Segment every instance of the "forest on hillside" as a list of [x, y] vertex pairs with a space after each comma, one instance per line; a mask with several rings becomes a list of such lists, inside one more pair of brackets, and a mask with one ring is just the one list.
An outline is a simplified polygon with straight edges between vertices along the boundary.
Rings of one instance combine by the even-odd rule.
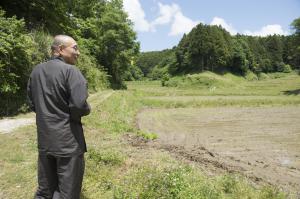
[[300, 17], [291, 22], [291, 26], [294, 32], [292, 35], [285, 36], [279, 35], [270, 35], [266, 37], [252, 36], [242, 35], [238, 34], [233, 36], [220, 26], [205, 25], [200, 23], [187, 34], [183, 36], [178, 45], [172, 49], [142, 53], [137, 61], [137, 64], [146, 76], [152, 79], [159, 79], [166, 75], [171, 76], [180, 75], [203, 72], [203, 71], [222, 72], [226, 71], [241, 75], [246, 75], [249, 71], [257, 74], [261, 73], [282, 72], [289, 72], [292, 70], [300, 70]]

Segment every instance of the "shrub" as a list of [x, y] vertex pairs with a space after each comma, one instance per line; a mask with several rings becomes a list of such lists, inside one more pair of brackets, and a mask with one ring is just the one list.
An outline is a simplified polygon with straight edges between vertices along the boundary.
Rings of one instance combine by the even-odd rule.
[[245, 80], [246, 79], [249, 81], [253, 81], [258, 80], [258, 79], [257, 75], [250, 71], [248, 71], [245, 76]]
[[168, 75], [168, 69], [167, 67], [163, 67], [155, 66], [152, 70], [150, 74], [148, 74], [148, 77], [153, 80], [159, 80], [163, 78], [164, 76]]
[[45, 32], [41, 29], [36, 29], [38, 30], [32, 30], [30, 34], [30, 35], [34, 41], [34, 44], [33, 48], [30, 53], [32, 56], [32, 64], [34, 65], [38, 64], [47, 60], [51, 57], [51, 45], [53, 41], [53, 38], [49, 33]]
[[288, 73], [292, 72], [291, 66], [288, 64], [286, 64], [282, 62], [278, 63], [277, 64], [277, 71], [280, 72]]
[[81, 52], [79, 59], [77, 64], [76, 64], [85, 77], [88, 83], [89, 89], [91, 92], [95, 92], [102, 89], [107, 88], [109, 84], [108, 81], [107, 77], [108, 77], [106, 73], [102, 67], [98, 65], [94, 57], [90, 56], [88, 50], [83, 47], [80, 52]]
[[0, 102], [0, 115], [5, 115], [13, 113], [17, 111], [17, 109], [25, 103], [26, 95], [26, 87], [29, 74], [33, 65], [33, 60], [32, 53], [35, 49], [34, 48], [35, 44], [34, 41], [30, 35], [26, 33], [24, 21], [16, 19], [16, 17], [7, 18], [3, 15], [6, 13], [0, 9], [0, 77], [0, 93], [1, 97]]
[[265, 73], [259, 73], [258, 75], [258, 79], [261, 80], [269, 79], [270, 77]]
[[144, 132], [142, 131], [138, 131], [138, 133], [137, 134], [147, 140], [154, 140], [158, 138], [157, 134], [153, 133]]
[[165, 86], [165, 82], [169, 81], [170, 77], [169, 74], [164, 74], [161, 81], [161, 85], [164, 86]]

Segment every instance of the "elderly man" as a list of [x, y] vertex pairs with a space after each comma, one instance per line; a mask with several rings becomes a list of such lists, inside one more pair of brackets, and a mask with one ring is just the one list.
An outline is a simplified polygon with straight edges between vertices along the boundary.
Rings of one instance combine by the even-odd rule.
[[76, 41], [71, 37], [64, 35], [59, 35], [55, 37], [51, 48], [53, 57], [48, 61], [38, 65], [33, 69], [28, 82], [28, 98], [31, 108], [36, 114], [37, 135], [38, 145], [38, 187], [35, 198], [42, 198], [79, 199], [84, 171], [84, 154], [86, 151], [86, 146], [81, 121], [81, 117], [90, 114], [90, 107], [86, 101], [88, 96], [87, 87], [87, 82], [81, 73], [74, 65], [80, 53]]

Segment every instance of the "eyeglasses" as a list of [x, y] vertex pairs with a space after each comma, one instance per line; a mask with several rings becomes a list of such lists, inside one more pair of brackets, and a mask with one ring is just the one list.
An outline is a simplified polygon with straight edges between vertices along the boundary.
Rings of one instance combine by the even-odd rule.
[[60, 48], [65, 48], [70, 47], [74, 49], [76, 51], [80, 50], [79, 49], [77, 45], [71, 46], [67, 46], [61, 45]]
[[76, 51], [80, 50], [79, 49], [77, 45], [72, 46], [70, 47], [72, 48]]

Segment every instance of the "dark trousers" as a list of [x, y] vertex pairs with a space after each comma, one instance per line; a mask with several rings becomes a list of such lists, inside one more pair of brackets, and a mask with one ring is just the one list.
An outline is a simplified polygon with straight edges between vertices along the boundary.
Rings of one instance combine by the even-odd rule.
[[79, 199], [80, 195], [83, 177], [85, 165], [84, 159], [84, 155], [82, 154], [78, 156], [70, 157], [57, 157], [49, 155], [45, 155], [39, 154], [38, 161], [38, 188], [34, 199]]

